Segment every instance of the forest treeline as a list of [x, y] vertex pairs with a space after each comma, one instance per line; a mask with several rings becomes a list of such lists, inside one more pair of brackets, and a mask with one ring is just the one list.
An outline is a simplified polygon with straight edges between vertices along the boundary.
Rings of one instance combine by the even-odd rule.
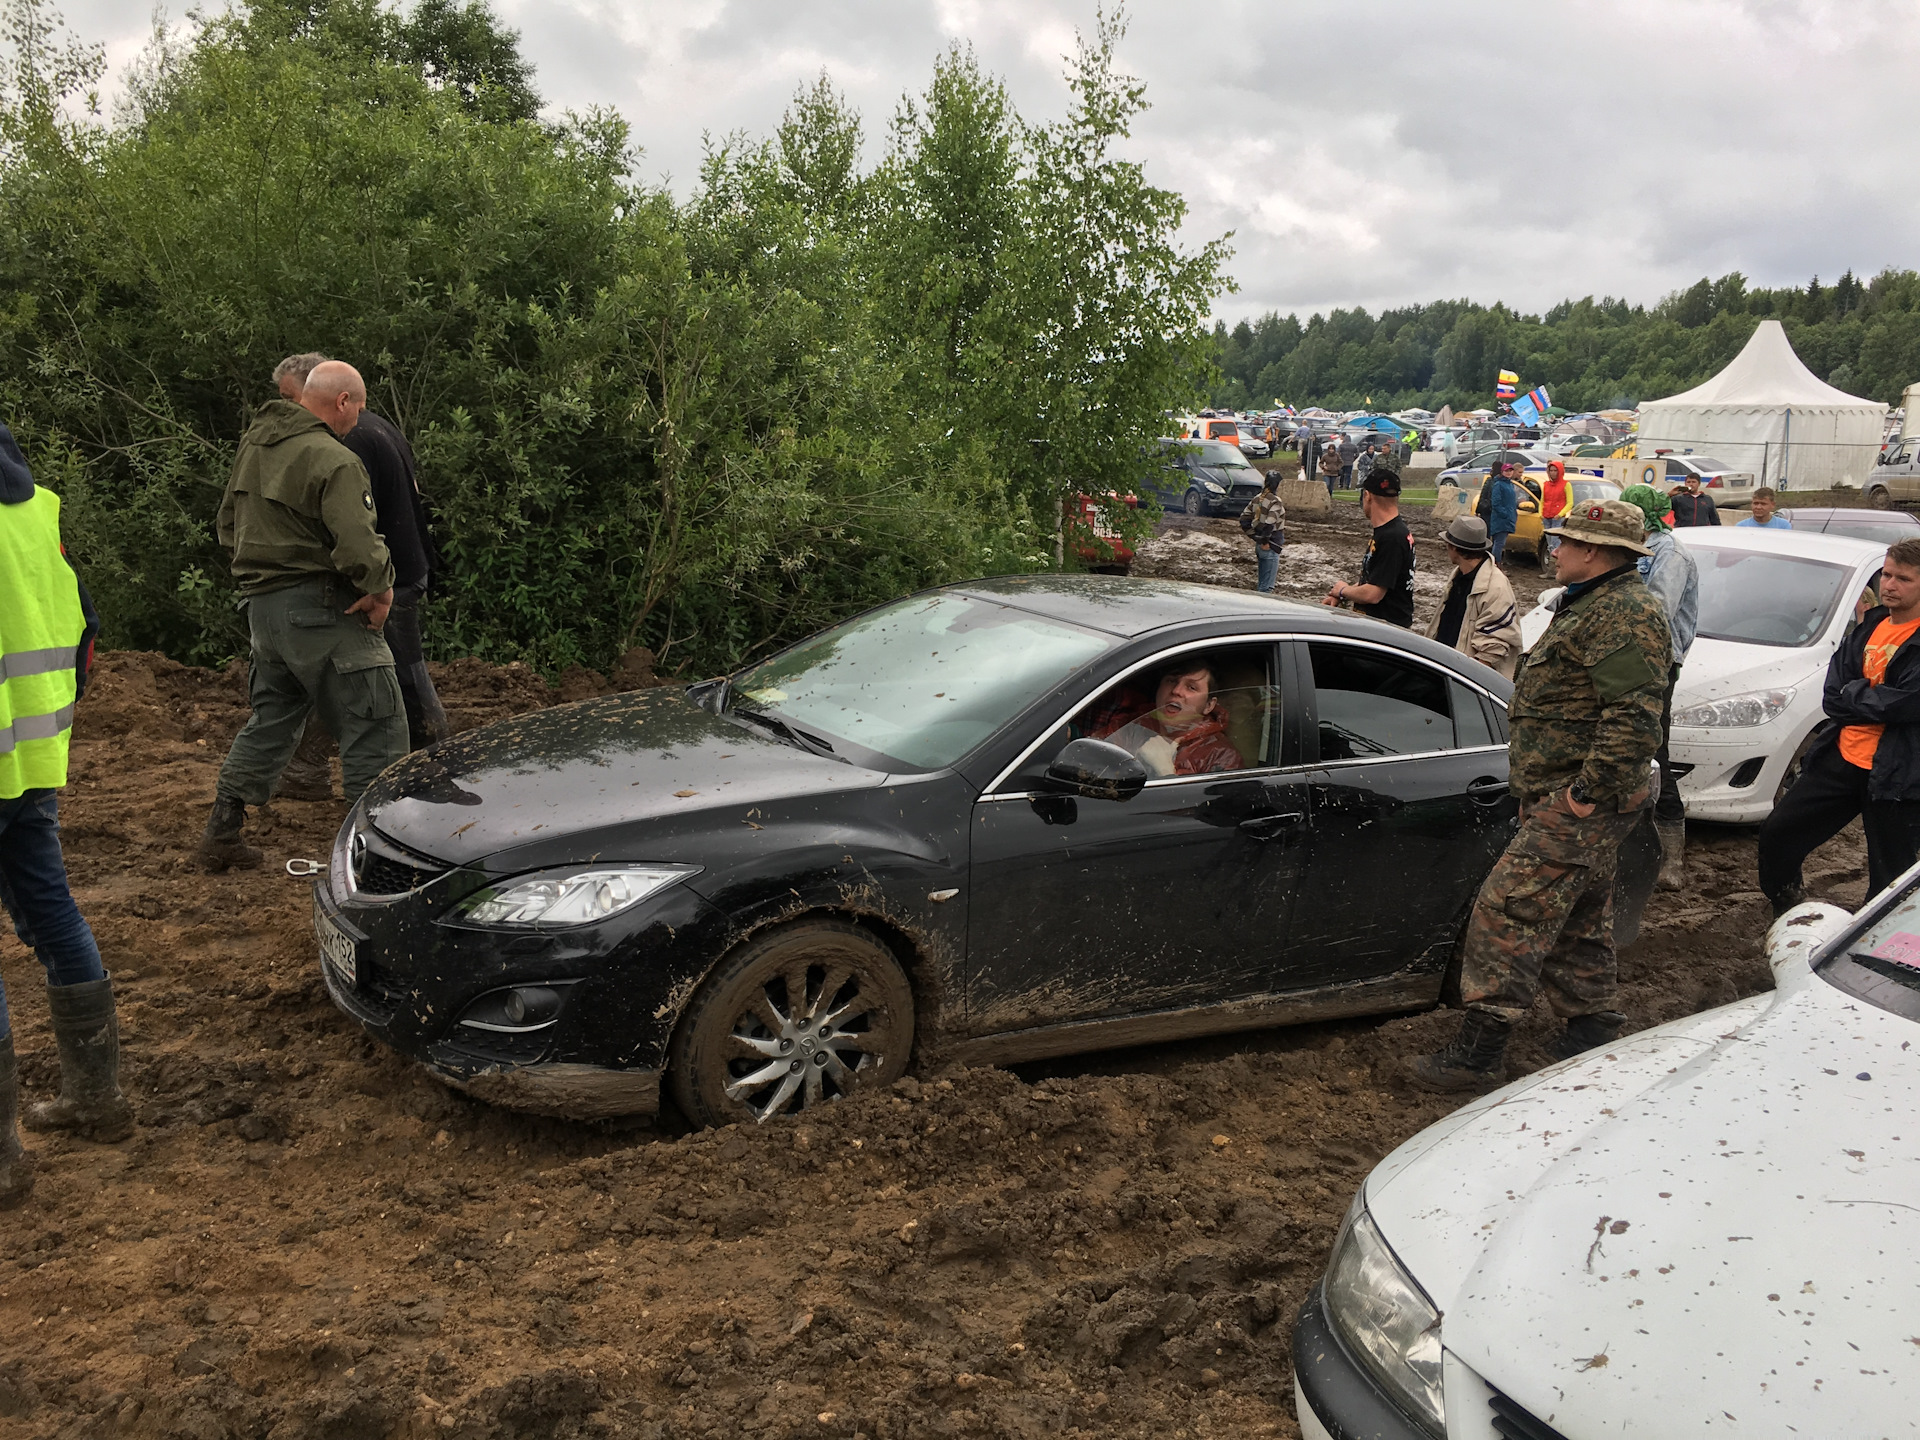
[[1737, 354], [1761, 319], [1780, 319], [1798, 354], [1815, 374], [1848, 393], [1896, 405], [1905, 386], [1920, 381], [1920, 273], [1889, 269], [1864, 284], [1849, 272], [1829, 286], [1814, 278], [1805, 288], [1751, 289], [1738, 271], [1675, 292], [1650, 309], [1611, 297], [1564, 301], [1539, 316], [1460, 300], [1388, 310], [1376, 318], [1358, 308], [1301, 318], [1271, 313], [1212, 332], [1220, 374], [1211, 391], [1213, 403], [1238, 409], [1275, 403], [1347, 409], [1368, 405], [1382, 409], [1492, 406], [1497, 371], [1514, 369], [1527, 387], [1546, 383], [1555, 403], [1574, 411], [1632, 407], [1691, 387], [1711, 377]]
[[5, 0], [0, 14], [0, 404], [42, 481], [61, 492], [67, 545], [105, 613], [108, 642], [213, 662], [244, 650], [245, 630], [211, 524], [238, 440], [284, 354], [317, 349], [360, 366], [374, 407], [399, 423], [416, 445], [445, 563], [426, 627], [434, 653], [604, 667], [634, 643], [653, 647], [666, 669], [712, 673], [871, 603], [938, 581], [1052, 564], [1056, 501], [1082, 487], [1131, 489], [1170, 408], [1192, 403], [1213, 373], [1207, 318], [1223, 285], [1224, 244], [1179, 245], [1184, 204], [1115, 154], [1145, 96], [1113, 63], [1123, 20], [1104, 14], [1067, 68], [1072, 104], [1060, 120], [1028, 121], [964, 46], [937, 57], [924, 92], [901, 99], [875, 163], [863, 167], [863, 124], [825, 77], [798, 92], [776, 134], [716, 141], [688, 199], [635, 180], [636, 142], [618, 116], [597, 110], [548, 121], [516, 40], [478, 0], [247, 0], [147, 49], [110, 116], [100, 114], [101, 50], [71, 36], [45, 0]]

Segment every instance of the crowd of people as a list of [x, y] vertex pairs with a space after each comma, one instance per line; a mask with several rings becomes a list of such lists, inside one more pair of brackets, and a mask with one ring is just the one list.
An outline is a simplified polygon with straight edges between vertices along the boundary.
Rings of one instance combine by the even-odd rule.
[[[1494, 466], [1474, 514], [1455, 515], [1440, 534], [1454, 572], [1421, 632], [1516, 682], [1508, 710], [1510, 786], [1521, 803], [1519, 830], [1479, 893], [1462, 946], [1462, 1028], [1442, 1051], [1412, 1061], [1413, 1079], [1441, 1090], [1479, 1088], [1504, 1077], [1507, 1036], [1543, 990], [1567, 1026], [1554, 1051], [1564, 1058], [1613, 1039], [1627, 1021], [1618, 1010], [1610, 900], [1620, 844], [1648, 811], [1660, 843], [1659, 888], [1684, 886], [1685, 810], [1669, 755], [1674, 692], [1698, 632], [1698, 565], [1673, 530], [1723, 522], [1695, 476], [1669, 493], [1636, 484], [1614, 499], [1575, 502], [1557, 460], [1539, 489], [1545, 539], [1563, 585], [1543, 600], [1553, 619], [1524, 657], [1516, 598], [1499, 564], [1505, 539], [1514, 529], [1521, 465]], [[1856, 818], [1864, 819], [1871, 895], [1920, 860], [1920, 648], [1908, 644], [1920, 631], [1920, 539], [1891, 546], [1877, 591], [1861, 596], [1852, 633], [1831, 661], [1824, 690], [1825, 724], [1759, 836], [1759, 883], [1778, 916], [1800, 901], [1806, 856]], [[1400, 509], [1401, 479], [1391, 456], [1376, 455], [1359, 481], [1361, 509], [1371, 532], [1355, 580], [1335, 582], [1322, 601], [1403, 628], [1415, 628], [1415, 539]], [[1276, 470], [1252, 512], [1262, 591], [1274, 589], [1285, 541]], [[1771, 488], [1760, 488], [1740, 526], [1790, 530]], [[1342, 462], [1331, 446], [1300, 474], [1337, 475]]]

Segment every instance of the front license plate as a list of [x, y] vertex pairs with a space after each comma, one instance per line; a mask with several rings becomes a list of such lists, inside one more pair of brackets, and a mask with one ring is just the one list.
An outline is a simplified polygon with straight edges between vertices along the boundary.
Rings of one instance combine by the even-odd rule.
[[323, 961], [344, 986], [351, 988], [357, 986], [357, 944], [329, 917], [316, 899], [314, 910], [314, 929]]

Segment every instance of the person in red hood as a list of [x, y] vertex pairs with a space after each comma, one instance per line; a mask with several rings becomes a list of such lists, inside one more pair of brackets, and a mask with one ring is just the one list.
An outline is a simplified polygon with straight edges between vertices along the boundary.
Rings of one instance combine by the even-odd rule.
[[1564, 463], [1558, 458], [1547, 461], [1547, 477], [1542, 486], [1541, 501], [1541, 512], [1544, 528], [1548, 530], [1560, 529], [1570, 509], [1571, 497], [1570, 485], [1566, 479]]
[[1244, 768], [1242, 757], [1226, 736], [1224, 712], [1213, 693], [1215, 676], [1205, 660], [1176, 663], [1160, 674], [1153, 697], [1153, 708], [1141, 714], [1144, 695], [1137, 691], [1123, 691], [1094, 713], [1087, 725], [1087, 733], [1131, 751], [1157, 776], [1202, 774]]

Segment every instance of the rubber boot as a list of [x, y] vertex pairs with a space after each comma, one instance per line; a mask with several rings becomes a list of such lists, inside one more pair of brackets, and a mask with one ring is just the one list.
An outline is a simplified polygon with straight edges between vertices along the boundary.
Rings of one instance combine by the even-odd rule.
[[1798, 905], [1805, 901], [1804, 885], [1795, 884], [1779, 895], [1769, 898], [1773, 916], [1776, 920]]
[[1685, 821], [1656, 821], [1655, 826], [1661, 853], [1661, 861], [1657, 879], [1657, 888], [1663, 891], [1678, 891], [1684, 887]]
[[1505, 1053], [1511, 1028], [1510, 1024], [1482, 1011], [1468, 1010], [1458, 1032], [1445, 1048], [1434, 1054], [1416, 1057], [1408, 1063], [1409, 1077], [1426, 1089], [1447, 1092], [1479, 1090], [1505, 1081]]
[[274, 797], [302, 801], [327, 802], [335, 798], [330, 764], [331, 738], [323, 726], [310, 717], [301, 741], [293, 757], [283, 771], [274, 789]]
[[25, 1123], [32, 1130], [63, 1130], [85, 1139], [109, 1144], [126, 1138], [134, 1128], [132, 1108], [117, 1083], [119, 1051], [116, 1011], [110, 978], [78, 984], [47, 987], [49, 1009], [60, 1061], [61, 1091], [57, 1099], [28, 1106]]
[[1602, 1011], [1569, 1019], [1562, 1035], [1548, 1047], [1555, 1060], [1564, 1060], [1608, 1044], [1617, 1038], [1627, 1023], [1626, 1016], [1616, 1011]]
[[195, 853], [209, 871], [221, 872], [233, 866], [248, 869], [260, 866], [263, 856], [261, 850], [246, 843], [242, 834], [246, 810], [244, 803], [218, 795]]
[[0, 1036], [0, 1210], [12, 1208], [24, 1202], [31, 1191], [34, 1181], [31, 1158], [21, 1147], [16, 1124], [19, 1092], [16, 1060], [10, 1031], [6, 1036]]

